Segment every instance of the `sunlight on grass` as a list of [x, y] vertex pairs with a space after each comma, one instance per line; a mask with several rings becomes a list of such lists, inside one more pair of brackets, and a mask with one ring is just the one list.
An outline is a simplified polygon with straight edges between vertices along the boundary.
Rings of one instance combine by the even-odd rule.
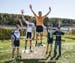
[[[0, 61], [2, 61], [6, 59], [10, 59], [11, 57], [11, 51], [7, 52], [4, 51], [7, 50], [11, 50], [11, 40], [0, 40]], [[65, 41], [62, 41], [63, 45], [65, 43], [74, 43], [75, 41], [75, 39], [71, 39], [69, 38], [74, 38], [75, 36], [73, 35], [68, 36], [70, 35], [65, 35], [61, 38]], [[65, 55], [72, 55], [70, 54], [74, 52], [75, 54], [75, 51], [66, 51], [65, 53], [64, 51], [63, 57], [67, 59], [70, 58]], [[25, 44], [25, 39], [23, 38], [21, 38], [20, 43], [21, 43], [20, 47], [23, 48], [24, 48]], [[43, 38], [43, 43], [46, 44], [47, 42], [46, 36], [44, 37]], [[35, 40], [32, 42], [34, 47], [35, 44]], [[61, 49], [64, 50], [64, 48]], [[2, 51], [4, 52], [1, 52]], [[75, 59], [75, 56], [74, 57]]]

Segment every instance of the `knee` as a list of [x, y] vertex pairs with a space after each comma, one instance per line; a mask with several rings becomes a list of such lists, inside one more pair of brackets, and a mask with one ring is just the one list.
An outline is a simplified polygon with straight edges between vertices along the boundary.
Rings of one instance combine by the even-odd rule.
[[38, 32], [36, 35], [37, 36], [39, 36]]
[[12, 51], [15, 51], [15, 49], [14, 47]]
[[43, 36], [43, 33], [40, 33], [41, 36]]

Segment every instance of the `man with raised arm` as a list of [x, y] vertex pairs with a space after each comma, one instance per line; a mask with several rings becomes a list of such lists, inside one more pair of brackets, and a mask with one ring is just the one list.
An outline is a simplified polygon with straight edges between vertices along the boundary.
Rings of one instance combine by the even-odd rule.
[[32, 7], [31, 3], [30, 5], [30, 9], [34, 15], [36, 19], [36, 42], [35, 46], [37, 46], [38, 43], [37, 42], [39, 34], [40, 34], [40, 40], [41, 40], [40, 44], [42, 47], [42, 40], [43, 32], [42, 34], [43, 30], [43, 21], [47, 16], [48, 14], [49, 16], [49, 14], [51, 11], [51, 7], [49, 7], [49, 10], [47, 14], [45, 14], [47, 15], [42, 16], [42, 12], [40, 10], [38, 13], [38, 17], [36, 14], [33, 10]]
[[58, 48], [59, 55], [58, 55], [60, 58], [61, 54], [61, 49], [62, 39], [62, 35], [64, 35], [64, 31], [63, 33], [60, 28], [59, 26], [56, 31], [54, 33], [55, 37], [56, 36], [54, 49], [54, 57], [56, 57], [57, 53], [57, 46], [59, 49]]
[[12, 31], [11, 35], [11, 39], [12, 51], [12, 58], [14, 58], [15, 53], [15, 49], [17, 49], [17, 57], [20, 57], [20, 50], [19, 52], [20, 46], [20, 31], [23, 29], [18, 25], [20, 24], [16, 24], [16, 29]]
[[[22, 17], [23, 22], [26, 24], [26, 34], [25, 47], [25, 51], [27, 48], [27, 42], [30, 41], [30, 52], [32, 52], [31, 48], [32, 46], [32, 39], [34, 39], [35, 33], [34, 31], [34, 35], [33, 33], [33, 29], [35, 31], [35, 26], [33, 22], [32, 23], [32, 18], [30, 17], [28, 18], [28, 22], [24, 17], [24, 11], [23, 10], [21, 11]], [[20, 25], [23, 26], [23, 25], [24, 24]]]

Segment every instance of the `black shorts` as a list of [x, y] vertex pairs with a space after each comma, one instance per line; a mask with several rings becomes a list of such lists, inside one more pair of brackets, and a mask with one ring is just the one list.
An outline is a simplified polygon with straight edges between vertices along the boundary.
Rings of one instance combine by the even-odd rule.
[[32, 33], [31, 32], [27, 32], [26, 35], [26, 39], [32, 39]]
[[20, 45], [20, 40], [14, 40], [14, 45], [15, 47], [19, 47]]
[[43, 32], [43, 27], [41, 26], [36, 26], [36, 32]]
[[47, 40], [48, 44], [52, 44], [53, 42], [53, 38], [48, 38]]

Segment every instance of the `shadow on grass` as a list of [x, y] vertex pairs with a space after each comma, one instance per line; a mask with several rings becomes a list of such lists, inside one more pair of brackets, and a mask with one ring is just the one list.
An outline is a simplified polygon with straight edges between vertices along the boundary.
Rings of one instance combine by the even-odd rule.
[[23, 60], [19, 60], [22, 61], [24, 63], [45, 63], [45, 61], [42, 61], [46, 59], [21, 59]]
[[4, 62], [7, 63], [45, 63], [45, 61], [42, 61], [47, 59], [17, 59], [11, 60], [13, 59], [6, 61]]
[[70, 39], [75, 40], [75, 38], [69, 37], [64, 37]]
[[59, 59], [61, 56], [59, 54], [56, 58], [56, 56], [51, 57], [49, 61], [49, 62], [46, 63], [56, 63]]

